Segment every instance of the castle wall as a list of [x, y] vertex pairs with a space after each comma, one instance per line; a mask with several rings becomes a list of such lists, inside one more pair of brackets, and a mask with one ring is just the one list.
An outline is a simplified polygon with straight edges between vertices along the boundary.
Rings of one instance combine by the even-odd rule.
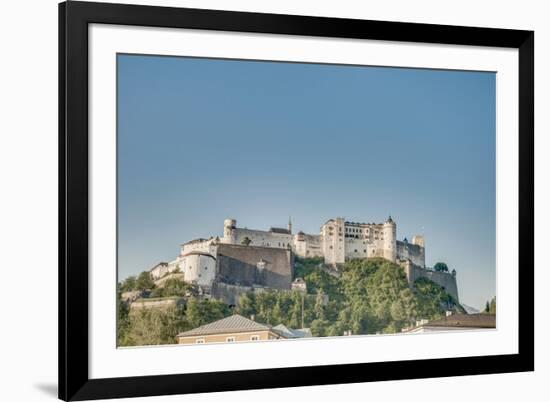
[[421, 267], [425, 267], [425, 248], [417, 244], [413, 244], [406, 241], [396, 241], [396, 257], [398, 261], [403, 260], [410, 260], [414, 264]]
[[285, 249], [289, 247], [293, 244], [293, 236], [290, 234], [278, 233], [267, 231], [255, 230], [240, 228], [235, 228], [233, 231], [233, 244], [241, 245], [246, 238], [250, 239], [251, 241], [250, 245], [260, 247], [284, 248]]
[[224, 283], [245, 286], [251, 286], [256, 285], [279, 289], [290, 289], [294, 272], [292, 251], [287, 249], [222, 244], [218, 246], [216, 273], [216, 279]]
[[168, 273], [168, 263], [162, 262], [153, 267], [150, 271], [151, 279], [155, 280], [160, 278]]
[[180, 258], [180, 268], [184, 275], [184, 280], [189, 283], [193, 283], [201, 286], [210, 287], [215, 278], [216, 272], [216, 259], [211, 255], [197, 251], [193, 251], [185, 255]]
[[261, 288], [249, 286], [244, 286], [232, 284], [221, 282], [216, 280], [213, 283], [211, 290], [211, 297], [222, 301], [229, 305], [238, 306], [240, 297], [244, 294], [252, 292], [255, 293], [259, 293], [264, 291], [264, 288]]
[[305, 258], [319, 257], [323, 257], [323, 252], [321, 246], [321, 235], [312, 235], [301, 233], [299, 233], [294, 236], [293, 249], [296, 255]]
[[413, 284], [418, 279], [423, 277], [429, 279], [443, 287], [445, 291], [453, 297], [457, 303], [459, 302], [458, 289], [455, 276], [451, 273], [428, 270], [412, 264], [406, 263], [404, 268], [409, 284]]
[[375, 245], [369, 244], [366, 240], [362, 239], [346, 238], [344, 243], [345, 245], [345, 256], [346, 260], [361, 258], [375, 257], [375, 255], [377, 249]]
[[340, 264], [345, 262], [345, 245], [344, 243], [345, 223], [343, 218], [337, 218], [335, 219], [331, 219], [324, 224], [321, 228], [321, 237], [322, 241], [321, 248], [326, 264]]
[[213, 254], [215, 252], [216, 238], [210, 238], [208, 239], [198, 239], [187, 242], [182, 245], [180, 254], [183, 255], [187, 254], [191, 252], [201, 252]]

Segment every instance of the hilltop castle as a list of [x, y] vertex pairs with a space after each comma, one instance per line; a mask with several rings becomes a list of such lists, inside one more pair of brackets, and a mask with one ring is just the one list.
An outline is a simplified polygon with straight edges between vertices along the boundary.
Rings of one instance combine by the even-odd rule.
[[158, 279], [171, 272], [178, 271], [182, 273], [184, 281], [198, 285], [214, 296], [235, 304], [239, 294], [261, 287], [290, 290], [294, 273], [293, 254], [303, 258], [318, 257], [324, 258], [325, 264], [336, 266], [352, 259], [380, 257], [401, 265], [404, 269], [410, 284], [419, 277], [428, 277], [446, 288], [448, 292], [458, 300], [458, 293], [456, 287], [455, 274], [435, 272], [425, 269], [425, 243], [423, 235], [415, 235], [410, 243], [405, 239], [401, 241], [396, 239], [396, 224], [390, 216], [384, 223], [365, 223], [349, 222], [342, 218], [329, 219], [321, 226], [319, 234], [293, 233], [290, 218], [287, 228], [272, 227], [268, 231], [239, 228], [235, 219], [224, 220], [223, 236], [206, 239], [196, 239], [183, 244], [179, 254], [174, 261], [158, 263], [150, 272], [153, 279]]

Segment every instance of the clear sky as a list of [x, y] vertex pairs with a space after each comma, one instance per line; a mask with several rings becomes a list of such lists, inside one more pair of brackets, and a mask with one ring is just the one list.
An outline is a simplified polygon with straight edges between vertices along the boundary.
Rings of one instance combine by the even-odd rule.
[[340, 216], [352, 221], [383, 222], [390, 213], [396, 222], [398, 239], [424, 233], [428, 266], [442, 260], [456, 270], [461, 301], [478, 309], [495, 294], [495, 73], [224, 60], [128, 55], [118, 55], [118, 181], [119, 279], [151, 268], [154, 264], [176, 258], [180, 244], [195, 238], [222, 235], [224, 218], [236, 218], [238, 226], [259, 229], [285, 225], [291, 215], [294, 229], [316, 234], [327, 219]]

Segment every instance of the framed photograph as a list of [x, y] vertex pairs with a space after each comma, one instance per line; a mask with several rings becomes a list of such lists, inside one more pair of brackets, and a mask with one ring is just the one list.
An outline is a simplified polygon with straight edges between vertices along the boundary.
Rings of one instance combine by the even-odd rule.
[[534, 33], [530, 31], [97, 3], [70, 1], [59, 5], [59, 236], [59, 397], [66, 401], [527, 371], [534, 370]]

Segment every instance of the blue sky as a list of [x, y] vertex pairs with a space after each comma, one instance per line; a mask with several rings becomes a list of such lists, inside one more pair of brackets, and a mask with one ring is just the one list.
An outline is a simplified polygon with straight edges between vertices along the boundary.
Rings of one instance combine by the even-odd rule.
[[196, 238], [222, 234], [224, 217], [236, 218], [239, 226], [261, 229], [285, 225], [291, 215], [294, 229], [316, 234], [328, 218], [341, 216], [351, 221], [382, 222], [390, 213], [397, 223], [398, 239], [423, 233], [426, 237], [427, 265], [442, 261], [457, 270], [460, 301], [478, 308], [495, 294], [495, 73], [204, 59], [129, 55], [118, 55], [118, 181], [119, 279], [148, 269], [158, 262], [174, 259], [181, 243]]

